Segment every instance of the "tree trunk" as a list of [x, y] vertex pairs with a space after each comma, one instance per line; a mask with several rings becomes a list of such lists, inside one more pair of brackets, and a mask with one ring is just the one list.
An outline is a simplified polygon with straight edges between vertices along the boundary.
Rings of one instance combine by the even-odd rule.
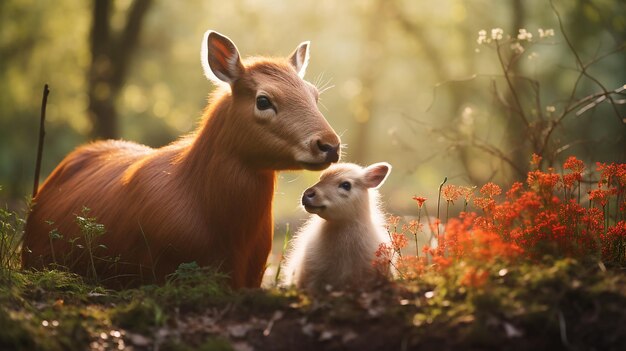
[[89, 100], [88, 113], [92, 123], [92, 137], [99, 139], [113, 139], [119, 137], [119, 125], [115, 102], [125, 82], [132, 55], [136, 48], [141, 28], [147, 12], [153, 0], [135, 0], [130, 7], [122, 30], [118, 33], [112, 33], [110, 20], [112, 11], [113, 1], [105, 0], [94, 0], [92, 25], [90, 39], [90, 45], [92, 56], [91, 64], [88, 74], [89, 90], [88, 88]]
[[379, 48], [384, 45], [381, 41], [381, 33], [380, 28], [384, 19], [378, 15], [382, 9], [379, 1], [372, 8], [367, 10], [366, 18], [364, 22], [366, 34], [366, 40], [364, 43], [362, 55], [365, 59], [361, 60], [359, 72], [359, 77], [361, 85], [361, 91], [352, 103], [351, 110], [356, 125], [353, 140], [350, 144], [351, 156], [352, 161], [362, 164], [368, 163], [369, 148], [371, 141], [369, 140], [370, 130], [373, 123], [372, 117], [373, 117], [372, 111], [375, 105], [376, 73], [376, 68], [382, 66], [381, 62], [382, 56], [379, 49], [372, 50], [372, 48]]
[[[428, 37], [428, 29], [417, 21], [412, 21], [405, 16], [397, 1], [387, 2], [380, 0], [379, 3], [385, 3], [387, 9], [403, 30], [422, 48], [421, 52], [432, 69], [433, 76], [438, 83], [446, 82], [452, 78], [448, 66], [446, 66], [444, 58], [439, 45]], [[461, 86], [450, 85], [446, 91], [449, 95], [450, 120], [446, 123], [454, 123], [453, 120], [459, 117], [464, 103], [466, 99], [467, 90]], [[484, 182], [470, 167], [470, 161], [473, 157], [474, 148], [470, 145], [465, 143], [460, 143], [457, 145], [459, 160], [465, 169], [470, 182], [477, 184]]]
[[[533, 145], [536, 141], [529, 133], [533, 133], [523, 122], [513, 109], [509, 109], [503, 108], [503, 118], [508, 119], [505, 123], [506, 129], [506, 139], [509, 145], [507, 147], [510, 158], [522, 172], [512, 172], [512, 177], [516, 180], [523, 181], [529, 168], [530, 155], [528, 150], [535, 149], [535, 145], [528, 146], [528, 138]], [[517, 35], [519, 29], [525, 28], [526, 16], [523, 0], [513, 0], [512, 5], [512, 21], [511, 36]], [[522, 82], [516, 78], [523, 75], [520, 73], [518, 64], [513, 64], [510, 69], [513, 87], [519, 94], [523, 92]], [[505, 98], [509, 106], [515, 106], [513, 93], [508, 89]]]

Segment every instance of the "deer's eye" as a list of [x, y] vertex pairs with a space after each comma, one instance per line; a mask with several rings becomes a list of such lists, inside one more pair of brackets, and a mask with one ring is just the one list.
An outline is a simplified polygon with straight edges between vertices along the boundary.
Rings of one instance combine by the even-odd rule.
[[347, 191], [350, 191], [352, 186], [351, 187], [351, 183], [347, 181], [342, 182], [339, 186], [341, 188]]
[[263, 111], [269, 109], [273, 109], [274, 107], [273, 105], [267, 96], [261, 95], [256, 98], [256, 106], [258, 110]]

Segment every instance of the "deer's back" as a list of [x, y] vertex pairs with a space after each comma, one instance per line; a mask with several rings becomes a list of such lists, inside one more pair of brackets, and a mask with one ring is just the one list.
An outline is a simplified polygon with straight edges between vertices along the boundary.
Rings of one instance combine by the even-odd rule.
[[[127, 261], [136, 264], [149, 264], [148, 250], [145, 238], [141, 236], [142, 227], [141, 218], [146, 219], [145, 230], [150, 230], [152, 226], [149, 222], [160, 206], [148, 200], [159, 196], [147, 196], [150, 189], [160, 189], [165, 193], [169, 192], [165, 174], [143, 176], [139, 170], [148, 167], [158, 167], [158, 151], [148, 147], [126, 141], [102, 141], [89, 144], [78, 148], [67, 156], [56, 168], [41, 187], [34, 201], [34, 206], [26, 224], [24, 240], [23, 263], [25, 267], [42, 267], [55, 261], [83, 274], [86, 255], [80, 253], [87, 244], [75, 217], [94, 217], [96, 222], [104, 225], [105, 234], [98, 238], [94, 253], [107, 259], [99, 261], [101, 265], [110, 264], [115, 257], [107, 255], [107, 251], [119, 256], [118, 261]], [[54, 229], [61, 237], [51, 238], [49, 233]], [[109, 267], [98, 267], [102, 271], [107, 271]], [[152, 212], [149, 218], [145, 216], [145, 212]], [[130, 269], [120, 269], [135, 271], [137, 267]], [[166, 160], [160, 162], [167, 164]]]

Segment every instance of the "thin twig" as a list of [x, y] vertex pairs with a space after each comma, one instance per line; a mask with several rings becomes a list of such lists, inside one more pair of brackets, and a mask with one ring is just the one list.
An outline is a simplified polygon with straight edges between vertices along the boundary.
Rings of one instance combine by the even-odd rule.
[[45, 84], [43, 90], [43, 94], [41, 106], [39, 135], [37, 156], [35, 168], [35, 172], [33, 190], [32, 197], [34, 198], [37, 194], [38, 189], [42, 158], [44, 137], [45, 137], [45, 120], [47, 101], [48, 96], [50, 91], [48, 85], [49, 84]]
[[519, 97], [516, 89], [513, 84], [509, 71], [509, 67], [505, 63], [505, 61], [500, 50], [500, 44], [496, 39], [496, 52], [506, 81], [508, 85], [517, 108], [513, 110], [517, 112], [527, 128], [531, 125], [530, 124], [525, 114]]

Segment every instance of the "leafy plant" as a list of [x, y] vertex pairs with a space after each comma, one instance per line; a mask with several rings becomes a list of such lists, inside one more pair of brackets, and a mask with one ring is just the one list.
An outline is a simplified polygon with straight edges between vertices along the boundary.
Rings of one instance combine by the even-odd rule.
[[23, 228], [25, 221], [15, 212], [9, 211], [5, 204], [5, 208], [0, 208], [0, 282], [5, 281], [10, 283], [11, 279], [10, 274], [20, 268], [20, 252], [23, 232]]
[[96, 218], [94, 217], [88, 217], [89, 209], [84, 207], [82, 211], [82, 215], [76, 215], [76, 223], [79, 227], [85, 243], [84, 249], [87, 251], [91, 278], [98, 282], [98, 275], [95, 262], [96, 256], [96, 249], [106, 249], [106, 245], [98, 244], [98, 239], [106, 233], [104, 225], [97, 223]]

